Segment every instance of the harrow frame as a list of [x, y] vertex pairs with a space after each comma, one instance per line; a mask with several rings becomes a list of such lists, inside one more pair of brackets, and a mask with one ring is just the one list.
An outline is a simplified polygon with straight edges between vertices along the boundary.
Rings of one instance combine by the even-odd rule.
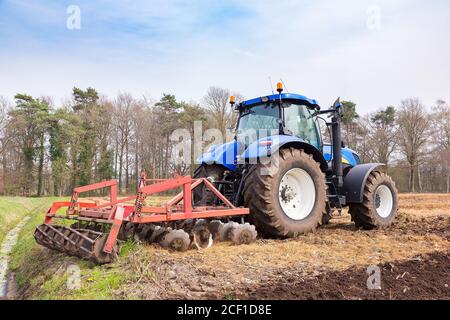
[[[53, 219], [66, 219], [87, 222], [92, 222], [112, 225], [106, 240], [102, 245], [102, 254], [113, 254], [121, 228], [124, 222], [140, 224], [160, 223], [191, 219], [205, 219], [244, 216], [249, 214], [249, 209], [234, 206], [207, 178], [194, 179], [189, 176], [178, 176], [172, 179], [147, 179], [145, 173], [142, 173], [137, 194], [119, 199], [117, 192], [117, 180], [105, 181], [75, 188], [70, 201], [54, 202], [46, 214], [44, 222], [44, 229], [35, 231], [42, 237], [46, 236], [42, 230], [53, 230], [52, 225]], [[213, 206], [193, 206], [193, 190], [202, 184], [219, 198], [223, 205]], [[109, 188], [109, 201], [101, 204], [78, 201], [80, 193]], [[145, 206], [145, 197], [179, 188], [183, 190], [162, 206]], [[70, 248], [74, 241], [66, 234], [54, 231]], [[50, 243], [52, 248], [63, 251], [61, 245], [56, 245], [56, 240], [52, 239], [46, 243]], [[67, 207], [66, 214], [58, 214], [59, 209]], [[134, 200], [134, 205], [127, 204], [127, 202]]]

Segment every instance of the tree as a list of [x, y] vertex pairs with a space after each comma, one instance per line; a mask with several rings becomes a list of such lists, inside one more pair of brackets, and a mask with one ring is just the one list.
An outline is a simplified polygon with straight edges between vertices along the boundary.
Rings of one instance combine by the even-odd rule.
[[[421, 102], [416, 98], [409, 98], [401, 102], [401, 106], [398, 113], [399, 139], [399, 144], [402, 152], [406, 158], [407, 162], [409, 165], [409, 188], [411, 192], [415, 192], [415, 176], [416, 172], [421, 173], [418, 169], [423, 156], [428, 137], [427, 133], [430, 123], [430, 118]], [[420, 188], [420, 175], [419, 177], [419, 190]]]
[[154, 110], [157, 122], [160, 126], [161, 134], [162, 141], [160, 141], [163, 146], [163, 159], [161, 159], [162, 167], [161, 165], [162, 170], [161, 174], [167, 177], [169, 170], [169, 163], [170, 161], [169, 156], [171, 153], [171, 149], [170, 136], [175, 129], [180, 128], [181, 123], [180, 122], [182, 109], [182, 105], [176, 101], [175, 95], [164, 94], [160, 101], [155, 104]]
[[369, 116], [370, 120], [369, 124], [370, 128], [369, 141], [372, 153], [371, 157], [372, 161], [383, 163], [387, 166], [389, 165], [390, 158], [397, 145], [396, 111], [395, 107], [389, 106], [386, 108], [378, 111]]
[[65, 184], [72, 180], [66, 181], [68, 176], [70, 176], [69, 163], [70, 145], [73, 149], [79, 142], [79, 137], [82, 136], [82, 130], [79, 117], [67, 108], [60, 108], [53, 114], [51, 116], [49, 121], [51, 125], [49, 129], [49, 152], [51, 163], [51, 167], [53, 187], [53, 193], [56, 197], [65, 194]]
[[[223, 137], [225, 137], [227, 128], [230, 128], [235, 126], [237, 118], [237, 114], [232, 109], [229, 103], [229, 99], [231, 94], [230, 90], [212, 86], [208, 89], [206, 94], [203, 100], [206, 108], [210, 113], [214, 126], [222, 132]], [[243, 100], [242, 95], [238, 93], [234, 93], [235, 98], [237, 103]]]
[[114, 127], [116, 134], [115, 140], [116, 146], [115, 169], [118, 179], [118, 187], [121, 192], [123, 184], [123, 169], [125, 169], [125, 186], [126, 192], [128, 192], [129, 184], [129, 155], [130, 137], [132, 126], [132, 113], [135, 101], [131, 94], [127, 93], [120, 93], [114, 102]]
[[190, 133], [191, 155], [190, 162], [185, 170], [177, 170], [180, 175], [185, 175], [188, 167], [191, 177], [194, 172], [195, 159], [196, 153], [195, 155], [194, 134], [194, 123], [197, 121], [205, 122], [207, 119], [207, 115], [204, 109], [198, 105], [192, 104], [182, 103], [183, 110], [180, 119], [181, 126], [188, 129]]
[[51, 103], [51, 98], [45, 97], [40, 99], [44, 106], [43, 111], [39, 113], [37, 119], [36, 118], [38, 129], [39, 140], [38, 151], [38, 176], [37, 197], [41, 196], [43, 191], [43, 175], [44, 169], [45, 151], [45, 147], [46, 139], [50, 125], [49, 118], [50, 120], [50, 115], [49, 111]]
[[445, 191], [450, 194], [450, 106], [446, 102], [442, 100], [438, 100], [435, 107], [433, 108], [432, 123], [433, 132], [432, 136], [435, 147], [434, 153], [438, 155], [438, 161], [437, 165], [441, 168], [441, 174], [445, 179]]
[[[96, 126], [97, 126], [102, 114], [101, 106], [97, 103], [99, 98], [97, 91], [92, 88], [88, 88], [84, 91], [75, 87], [73, 89], [73, 98], [74, 100], [73, 111], [80, 117], [82, 129], [82, 135], [79, 140], [72, 143], [72, 158], [73, 169], [72, 173], [74, 186], [75, 184], [84, 185], [91, 183], [92, 177], [92, 170], [94, 163], [94, 159], [96, 151]], [[84, 142], [81, 144], [78, 142], [80, 141]]]
[[34, 169], [34, 161], [38, 151], [39, 158], [38, 177], [38, 187], [37, 192], [40, 196], [42, 188], [42, 176], [44, 152], [45, 134], [47, 126], [47, 120], [49, 112], [49, 107], [48, 102], [43, 99], [37, 99], [25, 94], [17, 94], [15, 97], [16, 105], [15, 109], [10, 112], [12, 124], [15, 128], [22, 152], [24, 163], [24, 170], [22, 178], [22, 186], [25, 193], [29, 194], [31, 190], [29, 181], [34, 179], [28, 179], [28, 177], [33, 177]]
[[7, 184], [7, 158], [9, 141], [6, 128], [7, 128], [8, 118], [8, 114], [11, 107], [9, 102], [5, 97], [0, 96], [0, 145], [1, 167], [2, 173], [0, 183], [0, 193], [3, 193], [5, 189], [5, 185]]
[[360, 117], [356, 111], [356, 103], [349, 101], [342, 101], [342, 107], [343, 117], [342, 115], [343, 133], [344, 139], [347, 145], [351, 147], [356, 149], [356, 143], [358, 125], [356, 121]]

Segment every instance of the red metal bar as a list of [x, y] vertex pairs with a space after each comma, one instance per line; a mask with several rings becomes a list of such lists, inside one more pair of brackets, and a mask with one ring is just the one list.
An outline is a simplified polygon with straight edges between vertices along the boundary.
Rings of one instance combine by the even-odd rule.
[[149, 182], [153, 183], [158, 182], [162, 182], [170, 180], [171, 179], [159, 179], [153, 178], [155, 179], [144, 179], [145, 182]]
[[117, 200], [117, 182], [114, 180], [116, 183], [112, 184], [110, 187], [110, 192], [109, 190], [110, 198], [110, 202], [113, 203], [111, 202], [116, 202]]
[[[71, 206], [71, 202], [55, 202], [51, 205], [53, 206], [48, 210], [44, 223], [47, 224], [48, 224], [51, 222], [52, 218], [52, 214], [55, 214], [60, 208], [65, 207], [69, 207]], [[81, 208], [90, 208], [95, 207], [95, 204], [93, 203], [77, 203], [77, 205]]]
[[102, 208], [111, 206], [122, 203], [133, 200], [137, 197], [134, 195], [135, 196], [130, 196], [125, 198], [117, 199], [114, 201], [113, 201], [99, 205], [96, 205], [95, 208]]
[[104, 246], [103, 251], [107, 253], [112, 253], [114, 247], [117, 241], [117, 239], [122, 223], [124, 215], [124, 208], [122, 207], [117, 207], [115, 211], [115, 214], [113, 224], [111, 227], [107, 240]]
[[204, 178], [202, 178], [206, 186], [220, 199], [228, 206], [232, 208], [235, 208], [233, 204], [222, 194], [219, 192], [211, 182]]
[[[67, 214], [70, 215], [74, 214], [75, 208], [78, 204], [78, 198], [79, 194], [84, 192], [96, 190], [105, 188], [110, 187], [109, 193], [110, 199], [110, 203], [117, 202], [117, 180], [108, 180], [110, 181], [105, 181], [75, 188], [72, 195], [71, 199], [71, 203], [67, 211]], [[106, 204], [103, 206], [110, 206], [111, 204]]]
[[164, 214], [167, 212], [167, 208], [165, 207], [164, 207], [146, 206], [141, 208], [141, 213], [158, 214]]
[[190, 183], [185, 183], [183, 186], [183, 198], [184, 212], [188, 219], [192, 218], [192, 202], [191, 181], [188, 182]]
[[117, 181], [115, 180], [108, 180], [110, 181], [105, 181], [88, 185], [84, 186], [81, 186], [74, 189], [74, 192], [81, 193], [89, 191], [91, 191], [108, 187], [116, 186], [117, 185]]
[[183, 186], [184, 184], [189, 183], [189, 185], [192, 179], [188, 176], [184, 176], [186, 177], [181, 177], [174, 179], [167, 180], [162, 182], [151, 185], [146, 186], [140, 189], [139, 191], [144, 193], [148, 195], [158, 193], [172, 189]]
[[[183, 192], [182, 192], [178, 194], [173, 198], [167, 202], [168, 207], [169, 206], [172, 206], [178, 203], [182, 200], [183, 200]], [[203, 182], [202, 179], [198, 179], [193, 183], [191, 185], [191, 190], [195, 189], [197, 187]]]

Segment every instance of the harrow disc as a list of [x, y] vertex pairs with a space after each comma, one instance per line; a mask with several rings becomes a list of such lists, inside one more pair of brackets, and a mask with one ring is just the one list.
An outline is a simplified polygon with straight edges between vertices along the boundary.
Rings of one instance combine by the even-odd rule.
[[229, 233], [229, 238], [234, 244], [238, 245], [245, 244], [249, 244], [255, 241], [257, 236], [257, 232], [255, 226], [248, 223], [244, 223], [246, 224], [239, 224], [238, 226], [231, 228], [230, 232]]
[[213, 238], [208, 225], [208, 222], [205, 220], [202, 219], [197, 221], [192, 231], [192, 241], [195, 247], [200, 250], [201, 249], [206, 249], [212, 246], [213, 242]]
[[239, 223], [235, 222], [229, 222], [224, 224], [219, 232], [219, 238], [221, 241], [225, 241], [230, 240], [230, 233], [233, 228], [237, 228], [239, 225]]
[[149, 242], [152, 243], [159, 242], [162, 236], [167, 232], [166, 228], [164, 228], [160, 226], [155, 226], [152, 230], [150, 235], [148, 239]]
[[116, 258], [118, 251], [118, 245], [115, 246], [112, 253], [106, 253], [102, 251], [107, 238], [106, 234], [92, 230], [86, 229], [76, 229], [69, 227], [56, 225], [42, 224], [36, 228], [34, 235], [37, 243], [48, 248], [55, 250], [84, 259], [92, 261], [99, 264], [111, 263]]
[[162, 237], [159, 243], [164, 248], [173, 249], [171, 250], [180, 251], [184, 251], [188, 250], [191, 240], [190, 242], [189, 234], [184, 231], [185, 230], [171, 230], [165, 233]]
[[220, 240], [220, 232], [222, 229], [224, 225], [224, 224], [222, 221], [218, 220], [214, 220], [209, 223], [209, 229], [213, 237], [213, 240]]
[[144, 241], [148, 241], [149, 237], [150, 237], [153, 230], [152, 225], [144, 225], [140, 231], [138, 235], [139, 239], [139, 240]]

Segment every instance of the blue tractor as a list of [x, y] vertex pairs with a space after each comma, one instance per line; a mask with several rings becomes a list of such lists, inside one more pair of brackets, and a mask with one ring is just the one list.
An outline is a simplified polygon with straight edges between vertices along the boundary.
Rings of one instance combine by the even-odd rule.
[[[342, 106], [339, 99], [328, 110], [321, 110], [317, 101], [298, 94], [283, 93], [282, 83], [277, 85], [278, 93], [249, 100], [236, 104], [233, 96], [230, 100], [231, 105], [239, 114], [234, 141], [225, 144], [212, 146], [199, 160], [201, 164], [194, 174], [196, 178], [205, 177], [213, 181], [217, 188], [236, 206], [244, 206], [250, 209], [249, 221], [255, 225], [259, 233], [271, 237], [289, 238], [314, 231], [319, 225], [328, 223], [335, 211], [348, 207], [352, 219], [358, 228], [369, 229], [388, 226], [392, 223], [397, 213], [398, 199], [395, 183], [383, 170], [383, 164], [377, 163], [362, 164], [356, 152], [344, 147], [341, 137]], [[201, 187], [194, 191], [194, 201], [198, 204], [216, 204], [220, 201]], [[324, 120], [330, 133], [330, 144], [324, 144], [321, 134], [319, 119]], [[328, 115], [328, 121], [323, 118]]]

